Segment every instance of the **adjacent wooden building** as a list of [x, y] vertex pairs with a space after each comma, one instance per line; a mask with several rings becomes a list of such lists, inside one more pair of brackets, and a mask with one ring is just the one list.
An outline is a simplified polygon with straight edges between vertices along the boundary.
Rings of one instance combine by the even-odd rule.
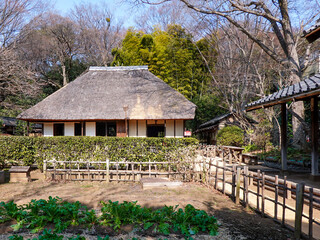
[[89, 71], [79, 77], [34, 106], [20, 114], [17, 118], [30, 122], [43, 123], [43, 136], [92, 136], [145, 137], [183, 137], [185, 121], [194, 118], [196, 106], [160, 79], [148, 71], [148, 66], [131, 66], [129, 67], [90, 67]]
[[311, 120], [311, 143], [312, 147], [311, 158], [311, 172], [312, 176], [320, 177], [319, 172], [319, 113], [320, 115], [319, 108], [320, 84], [320, 73], [306, 79], [305, 80], [287, 87], [286, 87], [279, 91], [246, 105], [246, 111], [250, 111], [258, 109], [263, 108], [271, 107], [277, 105], [281, 105], [281, 152], [282, 170], [287, 171], [287, 150], [288, 146], [287, 141], [287, 114], [286, 103], [294, 101], [303, 101], [310, 100]]
[[238, 125], [234, 116], [232, 113], [225, 113], [227, 114], [220, 115], [200, 125], [196, 131], [195, 132], [200, 140], [201, 143], [210, 145], [214, 145], [216, 144], [217, 136], [218, 131], [224, 127], [230, 125]]

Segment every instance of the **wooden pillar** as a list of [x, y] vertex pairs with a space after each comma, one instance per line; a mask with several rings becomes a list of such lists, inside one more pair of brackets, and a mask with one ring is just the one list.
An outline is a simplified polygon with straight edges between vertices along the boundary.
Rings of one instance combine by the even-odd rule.
[[139, 133], [138, 126], [139, 128], [138, 124], [138, 120], [136, 120], [136, 137], [140, 136], [139, 135]]
[[128, 126], [129, 126], [127, 117], [125, 120], [125, 127], [126, 137], [130, 136], [129, 135], [128, 132], [129, 134]]
[[31, 122], [27, 121], [27, 136], [29, 136], [30, 130], [30, 123]]
[[84, 126], [85, 122], [81, 122], [81, 136], [84, 136]]
[[315, 96], [311, 98], [311, 138], [312, 148], [311, 159], [312, 165], [311, 174], [314, 176], [319, 174], [318, 167], [318, 161], [319, 155], [318, 151], [319, 131], [319, 122], [318, 124], [319, 118], [319, 113], [318, 100], [318, 96]]
[[128, 119], [127, 115], [128, 109], [129, 108], [128, 105], [124, 105], [123, 108], [123, 109], [125, 113], [125, 137], [126, 137], [130, 136], [128, 134]]
[[282, 170], [285, 171], [287, 170], [287, 124], [286, 103], [282, 103], [281, 106], [281, 156]]

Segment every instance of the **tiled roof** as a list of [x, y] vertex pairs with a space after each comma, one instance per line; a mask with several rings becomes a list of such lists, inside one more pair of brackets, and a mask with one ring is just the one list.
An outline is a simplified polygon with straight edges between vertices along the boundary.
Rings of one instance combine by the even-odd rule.
[[16, 118], [8, 117], [0, 116], [0, 122], [3, 126], [14, 127], [17, 125], [17, 120]]
[[276, 92], [258, 100], [253, 102], [246, 105], [246, 110], [248, 111], [263, 107], [267, 107], [275, 105], [281, 102], [286, 102], [295, 99], [299, 100], [308, 96], [320, 95], [320, 74], [317, 74], [313, 76], [306, 79], [305, 80], [295, 84], [282, 89], [277, 92]]
[[308, 41], [309, 42], [311, 43], [320, 37], [319, 28], [320, 30], [320, 19], [318, 19], [315, 24], [306, 30], [303, 31], [302, 37], [305, 37]]
[[230, 112], [222, 115], [220, 115], [204, 123], [199, 126], [199, 129], [201, 129], [213, 126], [217, 124], [222, 120], [230, 116], [231, 114]]

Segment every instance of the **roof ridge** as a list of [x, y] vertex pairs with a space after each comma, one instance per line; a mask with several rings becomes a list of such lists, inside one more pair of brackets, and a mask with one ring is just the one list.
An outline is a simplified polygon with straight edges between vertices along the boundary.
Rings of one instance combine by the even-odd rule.
[[141, 65], [137, 66], [114, 66], [110, 67], [92, 66], [89, 67], [89, 71], [115, 71], [132, 70], [148, 70], [148, 65]]

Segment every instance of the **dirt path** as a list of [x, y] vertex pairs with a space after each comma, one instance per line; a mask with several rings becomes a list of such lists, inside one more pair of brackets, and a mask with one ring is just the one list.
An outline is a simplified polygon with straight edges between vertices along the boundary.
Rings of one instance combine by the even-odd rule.
[[[18, 204], [24, 204], [28, 202], [32, 199], [46, 199], [50, 196], [58, 196], [65, 200], [72, 201], [79, 201], [91, 208], [98, 209], [100, 208], [99, 202], [108, 200], [117, 201], [138, 201], [139, 205], [156, 208], [166, 205], [185, 207], [187, 204], [191, 204], [197, 208], [202, 209], [217, 217], [221, 224], [221, 234], [215, 239], [280, 239], [293, 239], [293, 234], [272, 221], [271, 219], [263, 218], [253, 212], [233, 203], [228, 197], [217, 191], [206, 188], [201, 185], [192, 183], [188, 183], [179, 188], [169, 189], [163, 188], [143, 190], [139, 184], [108, 183], [90, 182], [79, 182], [57, 183], [47, 182], [43, 180], [37, 180], [30, 183], [8, 183], [0, 185], [0, 201], [8, 201], [13, 200]], [[44, 178], [37, 172], [33, 172], [32, 178]]]

